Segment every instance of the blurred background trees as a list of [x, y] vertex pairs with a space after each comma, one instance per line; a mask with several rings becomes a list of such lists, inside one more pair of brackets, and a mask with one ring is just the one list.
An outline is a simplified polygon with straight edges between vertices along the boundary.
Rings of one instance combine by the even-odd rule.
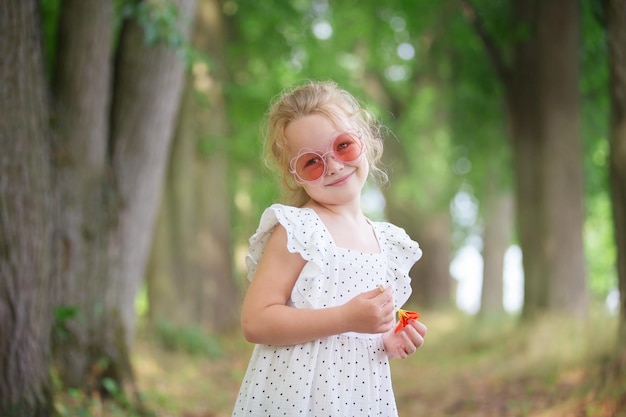
[[610, 132], [609, 178], [612, 200], [614, 233], [617, 250], [617, 270], [619, 278], [620, 302], [620, 313], [619, 348], [621, 352], [621, 364], [626, 370], [626, 53], [623, 46], [626, 41], [626, 0], [610, 0], [605, 3], [602, 15], [607, 33], [607, 40], [609, 55], [609, 70], [610, 74], [609, 91], [611, 107]]
[[279, 190], [260, 160], [263, 115], [273, 97], [285, 88], [308, 79], [332, 79], [353, 93], [387, 125], [385, 161], [391, 182], [380, 189], [372, 184], [364, 194], [364, 206], [372, 219], [387, 219], [405, 228], [421, 244], [425, 255], [412, 272], [415, 304], [421, 309], [455, 309], [459, 277], [451, 277], [450, 264], [469, 246], [482, 254], [481, 316], [505, 314], [503, 264], [508, 249], [519, 246], [523, 254], [524, 289], [520, 317], [527, 321], [549, 312], [583, 318], [612, 292], [620, 290], [622, 323], [626, 323], [624, 99], [624, 0], [545, 2], [522, 0], [495, 3], [484, 0], [408, 1], [236, 0], [6, 0], [0, 3], [1, 109], [0, 178], [0, 414], [43, 415], [51, 408], [49, 369], [67, 386], [103, 389], [111, 383], [133, 388], [130, 359], [138, 313], [154, 328], [164, 325], [218, 332], [237, 327], [240, 297], [245, 289], [244, 255], [263, 209], [279, 198]]

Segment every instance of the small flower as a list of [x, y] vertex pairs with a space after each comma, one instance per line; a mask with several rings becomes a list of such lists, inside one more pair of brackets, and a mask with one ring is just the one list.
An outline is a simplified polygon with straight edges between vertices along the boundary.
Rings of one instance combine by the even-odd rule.
[[409, 322], [409, 320], [416, 319], [420, 318], [420, 314], [416, 312], [400, 309], [398, 309], [398, 324], [396, 328], [395, 329], [394, 333], [398, 333], [401, 329], [407, 326]]

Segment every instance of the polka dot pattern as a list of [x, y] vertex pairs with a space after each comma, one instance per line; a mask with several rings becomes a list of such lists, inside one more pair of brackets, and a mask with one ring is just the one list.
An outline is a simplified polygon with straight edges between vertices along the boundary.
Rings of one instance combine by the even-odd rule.
[[[388, 361], [380, 334], [347, 333], [293, 346], [256, 345], [254, 350], [235, 405], [232, 416], [397, 416]], [[388, 223], [371, 222], [382, 251], [377, 254], [364, 253], [335, 246], [332, 238], [315, 211], [276, 204], [267, 209], [262, 216], [258, 230], [250, 239], [250, 251], [247, 258], [249, 280], [253, 277], [267, 241], [276, 225], [280, 223], [287, 231], [289, 250], [300, 254], [307, 262], [294, 287], [289, 304], [297, 308], [324, 308], [343, 304], [359, 294], [382, 284], [393, 288], [396, 307], [402, 306], [411, 294], [409, 269], [421, 256], [421, 249], [402, 229]]]

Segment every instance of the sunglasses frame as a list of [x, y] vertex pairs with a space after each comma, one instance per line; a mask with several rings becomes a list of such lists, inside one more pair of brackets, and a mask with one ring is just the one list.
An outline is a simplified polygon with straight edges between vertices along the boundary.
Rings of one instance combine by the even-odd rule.
[[[296, 182], [300, 184], [307, 183], [313, 183], [318, 181], [325, 176], [328, 170], [327, 156], [331, 154], [335, 160], [345, 164], [350, 164], [360, 160], [366, 150], [366, 147], [360, 133], [352, 131], [340, 131], [335, 135], [329, 147], [331, 149], [322, 154], [309, 148], [304, 148], [300, 149], [297, 155], [290, 160], [289, 165], [289, 172], [293, 175]], [[302, 156], [309, 153], [314, 154], [320, 157], [324, 165], [324, 169], [322, 173], [318, 178], [311, 180], [305, 180], [297, 173], [296, 166], [297, 160]], [[336, 157], [334, 147], [337, 139], [344, 134], [347, 134], [357, 140], [361, 150], [358, 156], [352, 160], [348, 161], [344, 161]]]

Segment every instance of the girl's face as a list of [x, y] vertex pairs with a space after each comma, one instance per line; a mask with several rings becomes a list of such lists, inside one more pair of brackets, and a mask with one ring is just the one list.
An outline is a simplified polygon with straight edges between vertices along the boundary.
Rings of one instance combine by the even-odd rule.
[[[295, 177], [310, 197], [320, 203], [329, 204], [343, 204], [359, 198], [361, 191], [367, 179], [369, 171], [369, 166], [365, 153], [358, 150], [362, 143], [358, 140], [354, 143], [350, 141], [345, 142], [340, 135], [344, 131], [335, 127], [326, 117], [319, 115], [310, 115], [298, 119], [290, 123], [285, 130], [285, 135], [288, 145], [290, 159], [297, 163], [293, 158], [301, 156], [304, 151], [312, 151], [323, 156], [326, 166], [326, 171], [317, 180], [309, 181], [301, 181], [300, 177]], [[298, 170], [305, 169], [307, 164], [320, 163], [319, 157], [315, 159], [307, 158], [299, 161]], [[349, 157], [345, 158], [340, 152], [348, 152]], [[341, 158], [349, 160], [349, 162], [343, 162]], [[354, 146], [358, 151], [352, 151]], [[322, 173], [320, 168], [318, 175]]]

